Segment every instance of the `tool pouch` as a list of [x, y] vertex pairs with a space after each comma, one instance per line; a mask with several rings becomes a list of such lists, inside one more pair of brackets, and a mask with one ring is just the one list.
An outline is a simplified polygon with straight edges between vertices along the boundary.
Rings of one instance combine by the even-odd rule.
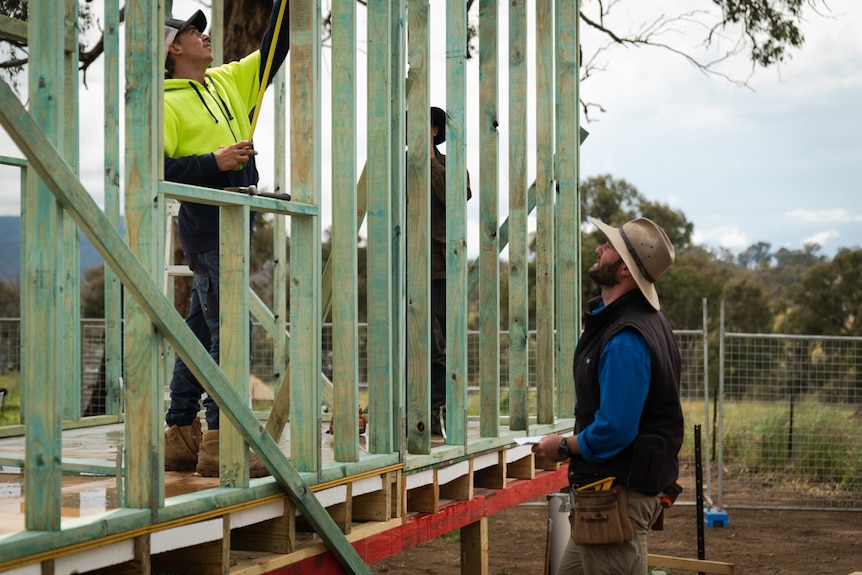
[[633, 528], [628, 514], [626, 488], [622, 484], [607, 490], [584, 490], [575, 492], [575, 503], [570, 516], [572, 541], [580, 545], [619, 544], [633, 539]]

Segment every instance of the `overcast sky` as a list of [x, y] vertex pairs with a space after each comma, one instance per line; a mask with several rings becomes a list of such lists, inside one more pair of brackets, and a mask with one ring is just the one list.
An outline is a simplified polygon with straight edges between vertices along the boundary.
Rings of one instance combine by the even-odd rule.
[[[733, 86], [720, 79], [706, 77], [680, 59], [658, 54], [655, 50], [618, 50], [607, 73], [582, 83], [583, 97], [600, 101], [607, 110], [600, 121], [586, 126], [592, 134], [582, 147], [582, 175], [609, 173], [627, 180], [644, 195], [682, 210], [695, 225], [695, 242], [738, 251], [758, 241], [770, 242], [774, 248], [800, 249], [805, 243], [816, 242], [830, 255], [839, 247], [862, 247], [862, 144], [858, 135], [862, 124], [862, 35], [862, 3], [846, 0], [830, 2], [832, 13], [825, 19], [810, 13], [803, 29], [806, 38], [805, 47], [777, 70], [760, 70], [749, 81], [752, 90]], [[729, 70], [744, 79], [748, 67], [743, 62]], [[677, 1], [664, 4], [690, 4]]]
[[[581, 99], [601, 104], [607, 112], [590, 114], [593, 121], [582, 124], [591, 133], [581, 149], [581, 179], [606, 173], [629, 182], [650, 200], [662, 202], [682, 211], [694, 225], [696, 243], [737, 252], [758, 241], [795, 250], [816, 241], [830, 257], [838, 247], [862, 247], [862, 155], [860, 98], [862, 89], [862, 4], [856, 0], [834, 0], [823, 17], [808, 11], [803, 29], [806, 40], [803, 50], [776, 69], [759, 70], [749, 78], [750, 66], [743, 58], [720, 69], [736, 79], [748, 79], [748, 89], [719, 78], [705, 75], [683, 59], [658, 49], [615, 48], [601, 59], [606, 70], [581, 83]], [[82, 131], [82, 182], [102, 205], [102, 71], [95, 65], [88, 74], [88, 88], [81, 89]], [[708, 0], [624, 0], [615, 6], [608, 24], [624, 32], [657, 16], [713, 4]], [[272, 186], [271, 137], [265, 127], [271, 122], [272, 97], [268, 92], [255, 139], [263, 186]], [[17, 177], [12, 169], [0, 167], [0, 215], [19, 214]], [[468, 108], [467, 141], [470, 174], [478, 173], [478, 136], [472, 110]], [[691, 52], [711, 59], [716, 53], [701, 53], [702, 32], [664, 37]], [[473, 198], [468, 214], [468, 247], [474, 257], [478, 248], [478, 202]], [[432, 46], [432, 78], [445, 78], [445, 42], [443, 37]], [[331, 130], [324, 119], [323, 172], [324, 191], [329, 181], [328, 143]], [[174, 0], [174, 16], [187, 16], [200, 5], [193, 0]], [[431, 0], [433, 29], [445, 30], [442, 20], [443, 0]], [[478, 93], [477, 57], [468, 64], [468, 94]], [[445, 83], [432, 81], [432, 104], [445, 107]], [[589, 57], [598, 39], [582, 26], [584, 57]], [[0, 155], [21, 156], [4, 133], [0, 132]], [[360, 30], [359, 91], [364, 94], [364, 33]], [[365, 130], [365, 110], [360, 96], [358, 120], [359, 142]], [[331, 53], [324, 49], [323, 76], [328, 77]], [[324, 227], [328, 225], [329, 203], [326, 193], [323, 200]], [[500, 180], [506, 182], [506, 161], [501, 158]], [[323, 98], [325, 116], [330, 91], [324, 85]], [[504, 83], [499, 102], [504, 106], [508, 95]], [[506, 195], [501, 200], [501, 218], [505, 217]], [[506, 138], [505, 113], [500, 136]], [[366, 152], [358, 150], [360, 169]], [[501, 82], [506, 82], [504, 53]], [[505, 3], [501, 3], [501, 18], [505, 21]], [[101, 1], [92, 2], [100, 12]]]

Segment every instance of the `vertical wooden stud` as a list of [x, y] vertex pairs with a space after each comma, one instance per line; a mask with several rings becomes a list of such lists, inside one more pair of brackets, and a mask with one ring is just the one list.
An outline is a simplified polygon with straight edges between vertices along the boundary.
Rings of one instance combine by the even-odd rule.
[[447, 117], [446, 131], [447, 149], [446, 190], [446, 333], [447, 444], [466, 446], [467, 382], [467, 255], [466, 226], [467, 187], [466, 136], [466, 78], [467, 24], [466, 3], [461, 0], [447, 0], [446, 67], [447, 89], [446, 103]]
[[428, 85], [430, 72], [428, 63], [430, 48], [429, 0], [409, 0], [408, 9], [409, 26], [408, 47], [409, 81], [411, 86], [407, 98], [410, 113], [407, 118], [408, 136], [407, 171], [407, 220], [405, 233], [407, 238], [407, 307], [406, 311], [407, 347], [407, 446], [410, 453], [430, 453], [430, 260], [429, 256], [430, 234], [429, 204], [430, 198], [430, 129]]
[[[219, 250], [220, 260], [219, 282], [220, 286], [220, 364], [225, 375], [242, 398], [249, 398], [250, 333], [249, 318], [249, 272], [248, 247], [250, 243], [250, 211], [248, 206], [221, 206], [220, 211]], [[219, 474], [221, 487], [249, 487], [249, 460], [248, 447], [239, 432], [225, 419], [220, 422], [219, 443]]]
[[499, 136], [497, 128], [499, 123], [498, 36], [499, 25], [497, 0], [479, 0], [479, 86], [480, 110], [479, 135], [480, 151], [479, 196], [480, 204], [479, 321], [479, 371], [481, 402], [480, 421], [480, 436], [485, 437], [498, 437], [500, 429], [500, 272], [498, 255], [500, 250], [499, 217]]
[[[120, 167], [119, 124], [120, 112], [119, 89], [120, 84], [119, 69], [120, 48], [119, 43], [119, 0], [106, 0], [104, 8], [104, 92], [105, 120], [104, 211], [112, 226], [119, 231], [120, 227]], [[122, 372], [121, 288], [117, 274], [106, 265], [104, 275], [105, 295], [105, 382], [106, 386], [105, 413], [119, 415], [122, 402], [120, 383]]]
[[[401, 134], [405, 133], [406, 122], [404, 114], [405, 98], [405, 84], [403, 80], [406, 58], [403, 47], [406, 43], [406, 2], [388, 2], [390, 9], [389, 27], [390, 59], [389, 82], [390, 132], [393, 136], [389, 138], [390, 174], [390, 227], [392, 256], [390, 273], [392, 280], [391, 318], [392, 332], [390, 357], [391, 361], [391, 393], [390, 424], [392, 436], [390, 452], [403, 444], [405, 434], [405, 398], [406, 372], [405, 368], [406, 344], [404, 336], [405, 314], [406, 265], [405, 216], [406, 195], [404, 186], [406, 182], [406, 158]], [[371, 449], [377, 453], [386, 451], [385, 446], [372, 444]], [[372, 420], [372, 433], [376, 429]]]
[[[34, 175], [30, 177], [22, 206], [22, 263], [22, 339], [24, 343], [21, 380], [25, 411], [24, 418], [27, 445], [25, 460], [27, 479], [25, 486], [25, 522], [27, 530], [56, 531], [60, 529], [60, 508], [63, 396], [63, 376], [61, 331], [63, 250], [57, 249], [62, 210], [44, 182]], [[30, 112], [36, 126], [62, 152], [65, 140], [63, 134], [64, 94], [63, 71], [64, 5], [46, 0], [34, 0], [29, 3], [28, 21]]]
[[528, 361], [528, 284], [526, 186], [527, 126], [527, 37], [526, 0], [513, 0], [509, 6], [509, 121], [510, 125], [509, 148], [509, 239], [509, 344], [508, 349], [509, 363], [509, 406], [510, 428], [514, 430], [526, 430], [527, 424], [529, 378]]
[[[290, 380], [291, 436], [291, 459], [299, 471], [319, 471], [321, 437], [320, 414], [320, 300], [317, 296], [320, 292], [320, 223], [317, 217], [292, 218], [290, 307], [291, 341]], [[320, 0], [294, 0], [291, 4], [290, 30], [291, 40], [290, 62], [291, 70], [291, 196], [296, 201], [320, 206], [320, 97]]]
[[557, 391], [560, 416], [570, 417], [573, 413], [575, 398], [571, 364], [580, 329], [580, 297], [579, 174], [579, 149], [582, 133], [580, 129], [578, 80], [579, 68], [579, 0], [559, 0], [555, 3], [556, 79], [558, 99], [556, 109], [556, 142], [555, 177], [559, 192], [556, 214], [556, 245], [555, 256], [557, 273], [556, 296], [558, 314], [556, 319], [557, 337]]
[[550, 424], [554, 422], [555, 377], [554, 306], [554, 210], [555, 205], [553, 120], [554, 108], [553, 35], [553, 4], [551, 0], [537, 0], [535, 4], [536, 12], [536, 116], [537, 120], [536, 173], [537, 212], [536, 217], [536, 346], [536, 367], [537, 423]]
[[[352, 0], [334, 0], [332, 7], [332, 142], [333, 222], [332, 229], [333, 285], [332, 313], [334, 410], [333, 417], [335, 448], [335, 460], [340, 461], [358, 461], [358, 316], [356, 239], [358, 235], [356, 217], [356, 43], [356, 2]], [[369, 248], [367, 257], [372, 260], [379, 255]], [[369, 274], [369, 283], [381, 279]], [[369, 320], [369, 331], [374, 329]], [[375, 288], [369, 288], [369, 296]]]
[[[125, 214], [126, 236], [128, 244], [152, 278], [157, 278], [159, 267], [155, 261], [159, 258], [157, 231], [162, 228], [154, 222], [158, 209], [154, 193], [161, 157], [160, 151], [162, 128], [158, 103], [161, 92], [161, 69], [158, 59], [152, 57], [152, 37], [163, 37], [163, 25], [156, 25], [162, 17], [156, 0], [142, 0], [126, 6], [126, 120], [125, 143], [126, 159]], [[127, 296], [125, 308], [124, 334], [125, 338], [124, 353], [125, 393], [126, 506], [153, 509], [163, 504], [164, 495], [163, 454], [163, 394], [159, 372], [159, 347], [155, 330], [138, 302]]]
[[390, 3], [383, 0], [371, 0], [368, 4], [368, 67], [368, 100], [367, 179], [366, 194], [368, 206], [367, 293], [368, 333], [368, 373], [371, 452], [384, 453], [393, 451], [392, 398], [395, 381], [392, 360], [392, 340], [395, 327], [392, 322], [393, 276], [391, 223], [392, 219], [391, 162], [390, 148], [392, 135], [390, 117], [390, 87], [392, 70], [390, 62]]
[[[64, 419], [80, 419], [82, 411], [81, 398], [81, 315], [80, 296], [81, 292], [80, 239], [77, 226], [71, 217], [64, 211], [61, 216], [60, 238], [63, 251], [62, 286], [62, 348], [60, 361], [64, 371]], [[78, 93], [79, 89], [78, 68], [78, 50], [63, 50], [63, 87], [62, 110], [63, 155], [75, 174], [79, 174], [79, 148]], [[73, 39], [77, 48], [78, 5], [76, 0], [64, 0], [65, 12], [63, 38]]]

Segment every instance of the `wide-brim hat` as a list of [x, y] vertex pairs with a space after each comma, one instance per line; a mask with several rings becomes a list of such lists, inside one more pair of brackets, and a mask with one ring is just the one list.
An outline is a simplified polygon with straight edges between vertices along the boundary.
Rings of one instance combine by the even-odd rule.
[[201, 10], [197, 10], [191, 17], [186, 20], [176, 19], [170, 18], [165, 20], [164, 26], [165, 34], [164, 40], [166, 51], [168, 46], [174, 42], [175, 38], [189, 27], [194, 26], [199, 32], [204, 32], [207, 25], [207, 18]]
[[439, 145], [445, 142], [446, 137], [445, 133], [446, 127], [446, 112], [442, 109], [438, 107], [430, 107], [430, 124], [438, 128], [438, 132], [434, 139], [434, 144]]
[[675, 252], [672, 244], [664, 230], [654, 222], [646, 218], [638, 218], [630, 221], [617, 228], [608, 225], [591, 216], [590, 221], [602, 231], [619, 254], [635, 280], [639, 288], [654, 309], [660, 310], [659, 298], [654, 283], [668, 270], [675, 260]]

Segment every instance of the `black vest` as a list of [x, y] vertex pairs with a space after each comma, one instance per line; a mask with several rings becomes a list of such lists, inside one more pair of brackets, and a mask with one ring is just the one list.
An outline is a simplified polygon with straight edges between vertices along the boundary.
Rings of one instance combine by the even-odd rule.
[[[624, 295], [596, 314], [589, 312], [584, 315], [585, 328], [575, 351], [573, 366], [576, 396], [574, 433], [579, 433], [592, 423], [600, 404], [600, 396], [598, 376], [600, 355], [608, 341], [624, 328], [633, 328], [644, 337], [651, 355], [651, 380], [640, 421], [638, 435], [635, 441], [609, 460], [600, 462], [590, 462], [577, 455], [570, 462], [569, 479], [573, 486], [582, 485], [609, 476], [614, 476], [630, 488], [652, 495], [662, 491], [677, 479], [679, 470], [678, 453], [683, 441], [684, 425], [679, 396], [681, 361], [679, 351], [670, 326], [663, 314], [653, 309], [638, 289]], [[589, 310], [594, 310], [602, 301], [597, 298], [589, 302]]]

